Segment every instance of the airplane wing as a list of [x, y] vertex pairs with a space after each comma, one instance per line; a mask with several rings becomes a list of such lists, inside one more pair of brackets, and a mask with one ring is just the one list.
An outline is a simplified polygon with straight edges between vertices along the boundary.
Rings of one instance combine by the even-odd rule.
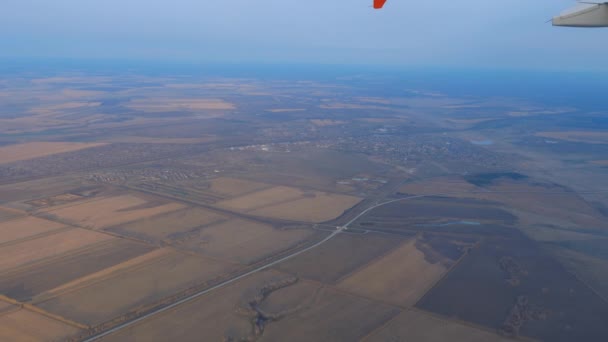
[[559, 16], [553, 18], [551, 23], [555, 26], [582, 27], [608, 27], [608, 2], [602, 3], [581, 3], [586, 6], [577, 7], [566, 12]]
[[374, 0], [373, 7], [373, 8], [377, 9], [381, 9], [383, 7], [387, 0]]

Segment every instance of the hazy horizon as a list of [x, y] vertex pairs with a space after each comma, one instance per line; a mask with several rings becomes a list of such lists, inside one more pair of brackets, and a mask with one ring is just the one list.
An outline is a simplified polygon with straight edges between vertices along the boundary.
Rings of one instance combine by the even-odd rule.
[[120, 2], [116, 0], [79, 2], [74, 0], [59, 0], [51, 2], [39, 0], [7, 0], [0, 16], [0, 58], [31, 58], [120, 59], [207, 63], [297, 63], [363, 65], [409, 67], [486, 68], [509, 68], [535, 70], [606, 70], [602, 59], [608, 52], [608, 46], [596, 43], [603, 38], [604, 30], [585, 30], [552, 27], [544, 21], [577, 3], [569, 0], [531, 2], [522, 0], [503, 2], [467, 0], [457, 2], [439, 1], [428, 3], [400, 0], [390, 0], [383, 11], [370, 9], [371, 0], [298, 1], [294, 0], [269, 0], [261, 2], [238, 0], [223, 2], [180, 0], [169, 2], [157, 0]]

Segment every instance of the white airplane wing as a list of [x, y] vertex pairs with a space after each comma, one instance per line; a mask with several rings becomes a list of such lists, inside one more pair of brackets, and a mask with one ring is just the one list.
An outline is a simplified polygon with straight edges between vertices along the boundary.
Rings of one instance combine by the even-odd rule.
[[558, 16], [553, 18], [552, 22], [554, 26], [583, 27], [608, 27], [608, 3], [604, 2], [605, 3], [581, 3], [581, 5], [565, 12]]

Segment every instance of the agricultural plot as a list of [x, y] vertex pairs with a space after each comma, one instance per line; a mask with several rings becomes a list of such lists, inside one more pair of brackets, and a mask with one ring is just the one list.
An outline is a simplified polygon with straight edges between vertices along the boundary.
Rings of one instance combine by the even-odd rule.
[[184, 208], [181, 204], [162, 201], [152, 200], [133, 195], [126, 194], [117, 196], [102, 198], [95, 200], [51, 210], [46, 213], [77, 224], [86, 227], [97, 229], [137, 220], [143, 218], [173, 211]]
[[231, 209], [245, 212], [268, 206], [298, 199], [302, 197], [303, 193], [299, 189], [282, 186], [277, 186], [269, 189], [258, 191], [232, 199], [224, 201], [218, 203], [219, 206]]
[[122, 225], [115, 226], [105, 229], [124, 236], [128, 236], [158, 244], [161, 242], [172, 242], [187, 238], [204, 227], [227, 219], [226, 217], [208, 210], [190, 207], [185, 209], [175, 211], [168, 213], [145, 218], [140, 220]]
[[246, 180], [241, 179], [233, 178], [222, 177], [222, 178], [213, 179], [210, 183], [210, 191], [211, 191], [222, 196], [233, 197], [241, 196], [249, 193], [262, 190], [268, 188], [272, 187], [272, 185]]
[[71, 152], [93, 147], [105, 145], [98, 143], [87, 143], [65, 142], [34, 142], [30, 143], [26, 143], [1, 147], [0, 148], [0, 164], [4, 164], [24, 160], [32, 159], [49, 155], [68, 152]]
[[294, 188], [279, 186], [268, 189], [262, 190], [231, 199], [219, 202], [218, 205], [221, 207], [242, 212], [250, 213], [254, 215], [290, 220], [312, 222], [323, 222], [336, 218], [355, 205], [360, 202], [360, 198], [344, 195], [333, 194], [315, 191], [311, 192], [307, 192]]
[[548, 341], [603, 341], [608, 332], [604, 319], [608, 313], [608, 304], [569, 272], [558, 262], [543, 252], [535, 242], [523, 238], [510, 238], [489, 239], [476, 248], [417, 303], [417, 307], [443, 315], [474, 323], [499, 331], [508, 336], [525, 336]]
[[350, 196], [324, 193], [315, 193], [297, 200], [255, 210], [251, 213], [255, 215], [291, 220], [319, 223], [332, 220], [343, 214], [344, 212], [360, 202], [360, 198]]
[[[0, 341], [22, 342], [45, 341], [61, 341], [78, 335], [81, 330], [65, 323], [57, 321], [38, 313], [21, 308], [17, 308], [9, 311], [0, 312]], [[0, 301], [0, 307], [4, 303]]]
[[14, 202], [25, 201], [42, 198], [64, 193], [72, 189], [81, 187], [82, 185], [81, 181], [75, 177], [56, 177], [54, 178], [50, 178], [5, 185], [0, 186], [0, 203], [5, 203], [5, 206], [9, 206], [13, 207], [17, 206], [20, 209], [28, 209], [32, 207], [30, 205], [18, 203], [9, 203]]
[[310, 229], [277, 229], [263, 224], [238, 219], [237, 218], [211, 225], [198, 230], [183, 238], [183, 242], [176, 246], [202, 254], [244, 264], [251, 264], [271, 256], [279, 252], [287, 250], [319, 235], [317, 231]]
[[0, 247], [0, 273], [36, 262], [60, 255], [67, 252], [89, 247], [94, 244], [117, 239], [108, 235], [94, 232], [82, 229], [70, 229], [72, 230], [62, 231], [25, 241]]
[[254, 336], [254, 330], [251, 316], [247, 314], [249, 310], [249, 302], [260, 293], [263, 288], [273, 284], [280, 284], [287, 281], [293, 277], [274, 271], [264, 271], [253, 275], [192, 301], [179, 306], [161, 315], [154, 316], [138, 324], [111, 335], [103, 339], [104, 342], [141, 341], [155, 342], [168, 341], [198, 342], [202, 340], [209, 341], [243, 340]]
[[334, 283], [347, 276], [356, 270], [360, 269], [373, 260], [384, 255], [400, 245], [403, 240], [398, 238], [386, 238], [371, 234], [363, 235], [345, 234], [341, 234], [313, 250], [304, 253], [296, 257], [286, 261], [276, 266], [277, 269], [296, 276], [310, 279], [326, 283]]
[[0, 222], [0, 246], [10, 243], [13, 243], [19, 240], [24, 239], [31, 238], [35, 236], [51, 232], [63, 228], [67, 227], [63, 224], [30, 216], [22, 218], [19, 218], [4, 222]]
[[338, 287], [352, 293], [363, 295], [364, 297], [376, 299], [389, 303], [402, 306], [410, 306], [414, 304], [423, 296], [426, 291], [440, 279], [447, 270], [446, 266], [437, 261], [429, 262], [425, 257], [425, 253], [416, 248], [416, 238], [406, 242], [383, 257], [371, 263], [362, 269], [344, 279], [339, 283]]
[[315, 299], [314, 304], [286, 316], [278, 321], [269, 323], [265, 329], [262, 340], [267, 341], [284, 341], [287, 335], [291, 341], [357, 341], [385, 323], [398, 314], [399, 310], [394, 307], [358, 297], [353, 296], [328, 289], [322, 289]]
[[38, 301], [40, 296], [45, 296], [46, 292], [87, 275], [92, 274], [121, 263], [151, 251], [153, 247], [123, 239], [111, 239], [104, 242], [69, 251], [50, 258], [41, 259], [36, 262], [5, 272], [0, 279], [0, 293], [20, 301]]
[[507, 342], [513, 340], [489, 331], [474, 328], [469, 325], [460, 324], [449, 320], [441, 319], [424, 313], [411, 310], [408, 310], [403, 312], [389, 323], [361, 341], [368, 342], [403, 341], [430, 342], [458, 341], [477, 342]]
[[12, 209], [0, 207], [0, 222], [1, 222], [13, 219], [24, 215], [26, 214]]
[[176, 252], [169, 249], [156, 251], [150, 256], [144, 255], [138, 258], [74, 281], [53, 292], [55, 296], [40, 302], [35, 303], [38, 307], [53, 313], [87, 325], [94, 326], [111, 320], [118, 319], [123, 315], [141, 310], [148, 306], [156, 304], [166, 297], [171, 296], [194, 286], [213, 281], [228, 275], [237, 269], [234, 265], [227, 264], [197, 256], [188, 255]]

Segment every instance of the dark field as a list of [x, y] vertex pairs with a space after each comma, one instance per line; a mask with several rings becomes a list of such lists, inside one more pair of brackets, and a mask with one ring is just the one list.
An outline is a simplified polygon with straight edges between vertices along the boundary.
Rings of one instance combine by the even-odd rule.
[[549, 256], [543, 253], [535, 242], [522, 238], [510, 238], [508, 239], [489, 239], [471, 252], [459, 265], [417, 303], [417, 307], [449, 317], [453, 317], [488, 327], [508, 335], [523, 335], [547, 341], [603, 341], [608, 331], [604, 319], [608, 313], [608, 304], [566, 270], [563, 266]]

